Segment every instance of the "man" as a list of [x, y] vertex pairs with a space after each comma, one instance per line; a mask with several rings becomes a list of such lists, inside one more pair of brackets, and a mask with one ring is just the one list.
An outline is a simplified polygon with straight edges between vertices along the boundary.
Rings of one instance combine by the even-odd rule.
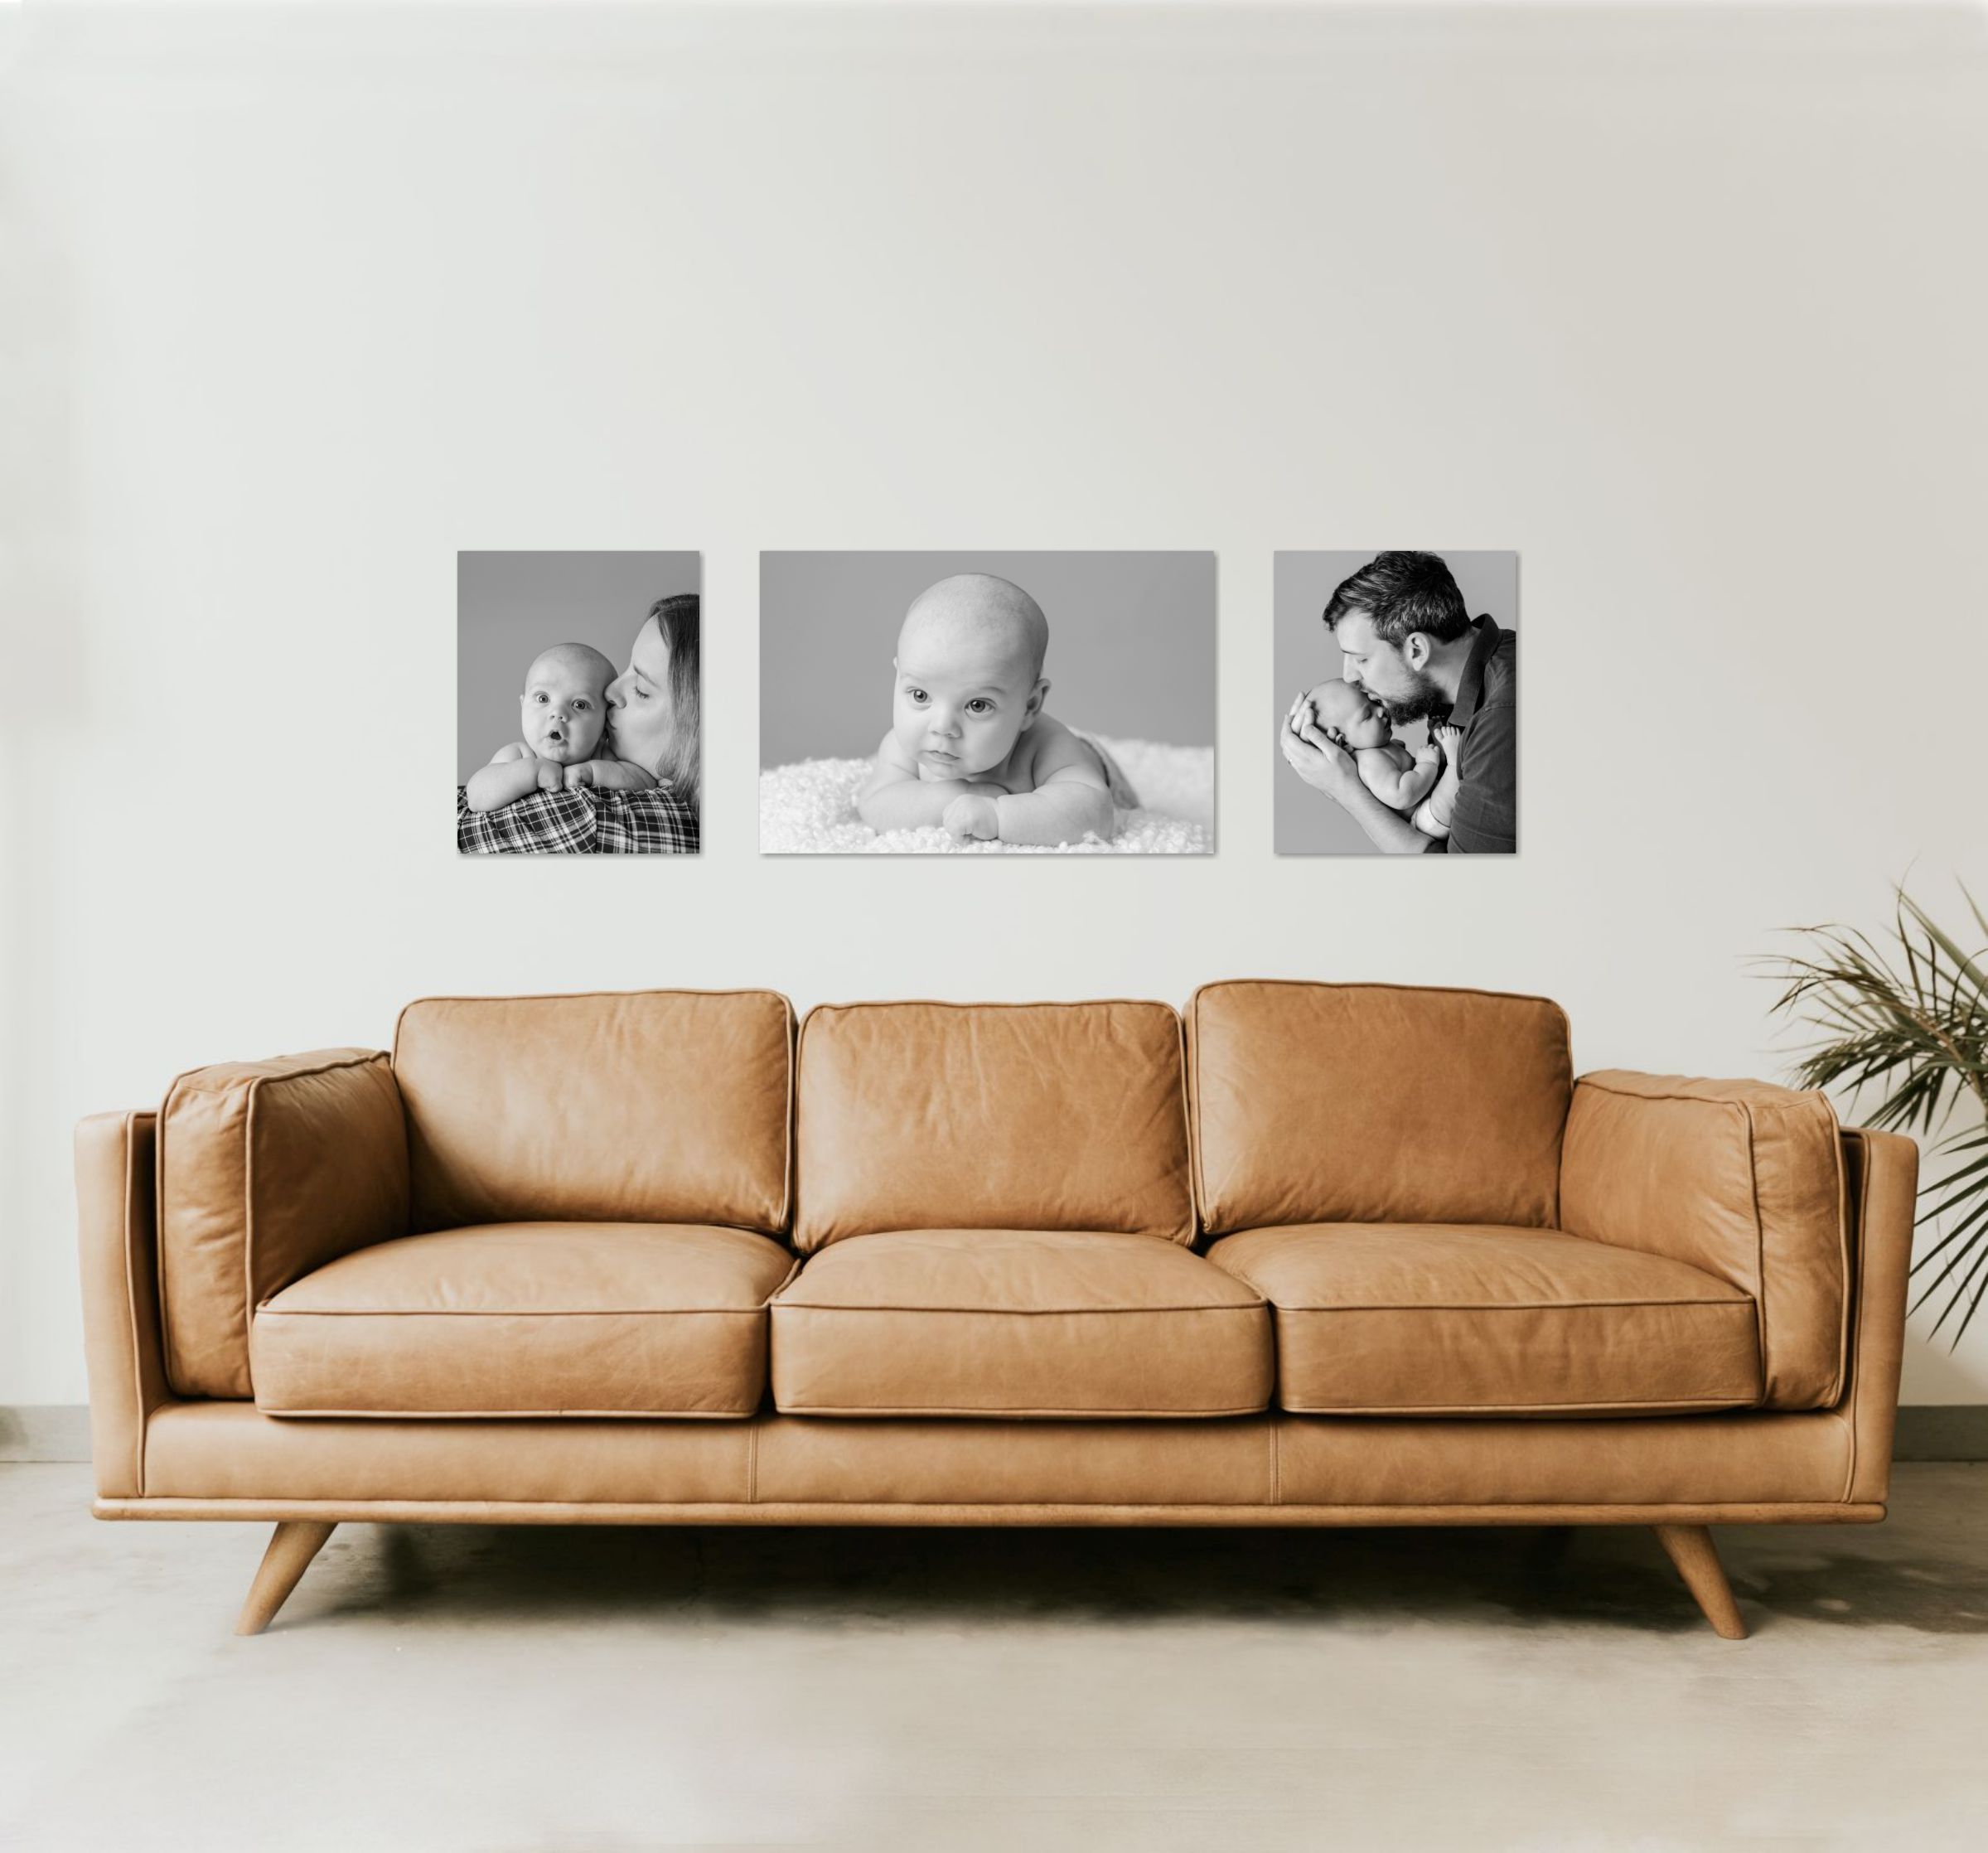
[[1379, 849], [1387, 853], [1514, 853], [1516, 849], [1516, 638], [1485, 615], [1473, 622], [1446, 563], [1435, 554], [1403, 551], [1382, 553], [1337, 587], [1322, 616], [1343, 656], [1342, 678], [1381, 702], [1395, 725], [1420, 718], [1447, 719], [1463, 730], [1456, 747], [1460, 782], [1447, 840], [1429, 838], [1368, 791], [1336, 729], [1320, 728], [1301, 694], [1279, 734], [1284, 756], [1301, 778], [1344, 808]]

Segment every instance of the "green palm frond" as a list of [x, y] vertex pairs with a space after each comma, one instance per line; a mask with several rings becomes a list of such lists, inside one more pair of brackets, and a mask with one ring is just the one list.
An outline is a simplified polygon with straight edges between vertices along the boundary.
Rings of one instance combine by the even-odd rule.
[[[1931, 1135], [1969, 1100], [1988, 1115], [1988, 946], [1971, 954], [1900, 887], [1886, 946], [1860, 929], [1835, 924], [1792, 929], [1807, 942], [1803, 951], [1756, 960], [1782, 988], [1771, 1009], [1818, 1032], [1814, 1040], [1797, 1047], [1792, 1079], [1802, 1087], [1841, 1090], [1852, 1101], [1875, 1094], [1875, 1104], [1860, 1108], [1871, 1127]], [[1942, 1218], [1956, 1218], [1933, 1246], [1912, 1264], [1916, 1275], [1944, 1255], [1947, 1262], [1913, 1304], [1915, 1311], [1951, 1280], [1953, 1284], [1932, 1328], [1936, 1333], [1957, 1314], [1952, 1343], [1957, 1347], [1988, 1293], [1988, 1122], [1969, 1124], [1930, 1144], [1931, 1154], [1965, 1161], [1923, 1186], [1918, 1222], [1937, 1231]], [[1988, 936], [1988, 915], [1963, 884], [1961, 890], [1976, 927]]]

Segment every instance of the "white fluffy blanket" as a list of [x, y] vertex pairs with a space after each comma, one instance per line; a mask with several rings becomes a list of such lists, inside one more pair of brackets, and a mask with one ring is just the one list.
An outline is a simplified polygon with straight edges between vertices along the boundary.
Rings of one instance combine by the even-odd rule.
[[1209, 854], [1213, 850], [1214, 749], [1107, 738], [1104, 741], [1142, 801], [1139, 808], [1116, 812], [1116, 828], [1108, 843], [1091, 835], [1081, 842], [1045, 849], [991, 841], [960, 842], [937, 827], [878, 833], [863, 824], [855, 810], [855, 797], [871, 767], [868, 759], [815, 759], [763, 771], [760, 778], [759, 848], [762, 853], [1154, 854]]

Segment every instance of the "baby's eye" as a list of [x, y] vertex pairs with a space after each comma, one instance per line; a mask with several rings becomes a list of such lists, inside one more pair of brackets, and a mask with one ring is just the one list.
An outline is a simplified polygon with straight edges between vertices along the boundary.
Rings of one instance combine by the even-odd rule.
[[545, 704], [548, 699], [547, 694], [541, 691], [535, 694], [533, 698], [537, 702], [542, 705]]
[[969, 712], [978, 714], [992, 713], [994, 706], [993, 703], [985, 698], [973, 698], [965, 704]]
[[591, 707], [591, 702], [586, 698], [576, 698], [573, 704], [576, 711], [585, 712]]
[[922, 705], [929, 700], [927, 692], [920, 688], [908, 686], [905, 691], [907, 699], [915, 704]]

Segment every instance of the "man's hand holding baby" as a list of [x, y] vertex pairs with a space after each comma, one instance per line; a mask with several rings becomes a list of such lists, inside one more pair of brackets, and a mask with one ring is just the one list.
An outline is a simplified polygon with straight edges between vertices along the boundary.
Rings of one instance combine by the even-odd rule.
[[1362, 791], [1354, 759], [1340, 742], [1334, 730], [1323, 729], [1308, 693], [1300, 694], [1294, 702], [1279, 742], [1287, 761], [1305, 782], [1343, 802], [1353, 791]]

